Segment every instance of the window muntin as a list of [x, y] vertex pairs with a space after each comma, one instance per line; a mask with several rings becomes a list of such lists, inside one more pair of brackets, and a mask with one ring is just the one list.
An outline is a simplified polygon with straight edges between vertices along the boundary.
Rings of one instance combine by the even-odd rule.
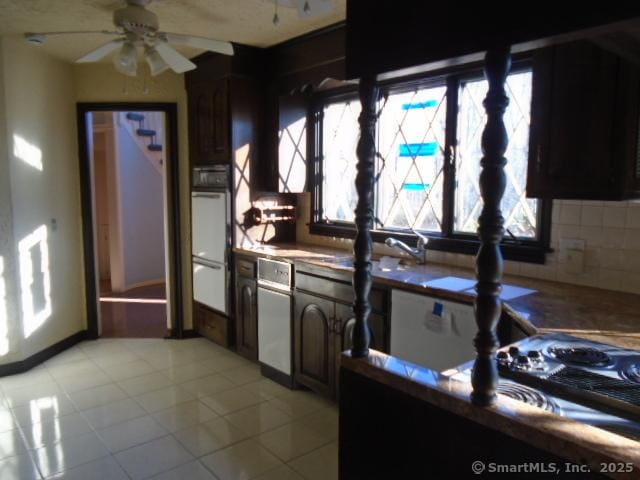
[[358, 117], [362, 108], [358, 99], [326, 104], [323, 108], [322, 119], [322, 216], [325, 221], [354, 222], [354, 212], [357, 201], [357, 193], [355, 187], [356, 165], [357, 161], [356, 148], [359, 136], [359, 130]]
[[410, 228], [438, 233], [442, 230], [444, 169], [444, 158], [446, 115], [446, 86], [428, 88], [419, 87], [411, 91], [396, 93], [390, 93], [381, 101], [380, 112], [377, 125], [378, 148], [376, 206], [376, 228]]
[[[521, 71], [509, 75], [506, 83], [509, 105], [505, 113], [504, 120], [509, 139], [508, 147], [505, 155], [508, 161], [505, 167], [506, 187], [501, 206], [506, 228], [516, 237], [530, 239], [537, 239], [538, 203], [537, 199], [527, 199], [525, 190], [528, 156], [532, 75], [532, 71]], [[472, 80], [460, 82], [457, 121], [456, 185], [455, 193], [454, 232], [459, 233], [475, 234], [477, 229], [477, 221], [482, 208], [482, 202], [479, 189], [480, 160], [482, 156], [481, 143], [481, 136], [486, 120], [486, 115], [482, 104], [488, 88], [487, 80]]]
[[[419, 87], [399, 83], [381, 90], [388, 93], [378, 102], [376, 177], [374, 197], [374, 237], [384, 240], [386, 232], [404, 233], [411, 228], [429, 233], [440, 238], [432, 243], [434, 249], [469, 253], [473, 251], [468, 241], [474, 241], [481, 204], [478, 186], [481, 154], [480, 139], [485, 122], [483, 102], [488, 87], [478, 74], [422, 81]], [[507, 87], [510, 103], [504, 118], [506, 128], [511, 137], [507, 152], [507, 186], [502, 207], [507, 229], [520, 241], [509, 243], [506, 252], [508, 258], [538, 263], [544, 260], [543, 249], [548, 248], [550, 221], [550, 205], [542, 201], [526, 198], [525, 190], [528, 150], [532, 72], [520, 67], [508, 76]], [[327, 182], [327, 170], [333, 168], [330, 162], [326, 162], [326, 123], [321, 121], [316, 125], [317, 167], [323, 181], [316, 185], [313, 232], [321, 234], [351, 236], [357, 196], [354, 187], [358, 131], [359, 101], [342, 93], [341, 98], [351, 98], [351, 102], [343, 102], [336, 97], [326, 100], [317, 117], [331, 104], [338, 110], [348, 103], [352, 113], [350, 121], [334, 121], [330, 130], [346, 129], [353, 147], [339, 147], [341, 159], [346, 160], [343, 170], [334, 170], [333, 176], [341, 179], [339, 191], [335, 183]], [[476, 211], [468, 215], [467, 225], [461, 221], [464, 204], [456, 187], [468, 181], [467, 200]], [[327, 201], [342, 205], [340, 209], [326, 209]], [[425, 171], [426, 162], [421, 156], [431, 160], [433, 170]], [[448, 169], [444, 163], [449, 155], [453, 164]], [[434, 93], [442, 93], [441, 99], [434, 98]], [[508, 232], [504, 239], [509, 241], [512, 237]], [[472, 101], [474, 110], [466, 105]], [[463, 173], [455, 172], [456, 165]], [[468, 170], [465, 162], [469, 158]]]

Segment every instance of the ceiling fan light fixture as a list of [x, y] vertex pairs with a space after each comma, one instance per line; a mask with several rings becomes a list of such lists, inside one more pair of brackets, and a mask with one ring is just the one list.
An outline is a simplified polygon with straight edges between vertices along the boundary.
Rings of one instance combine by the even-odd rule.
[[136, 76], [137, 70], [137, 51], [135, 46], [131, 41], [126, 41], [119, 52], [114, 58], [114, 66], [119, 72], [129, 76]]
[[169, 66], [162, 58], [155, 48], [152, 47], [145, 50], [145, 59], [150, 69], [152, 77], [155, 76], [163, 72], [169, 68]]

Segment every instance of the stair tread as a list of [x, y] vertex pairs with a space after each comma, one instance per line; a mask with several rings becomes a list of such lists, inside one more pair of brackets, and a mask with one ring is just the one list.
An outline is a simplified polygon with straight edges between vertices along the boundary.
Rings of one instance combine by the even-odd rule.
[[148, 150], [153, 151], [162, 151], [162, 145], [158, 144], [152, 144], [154, 143], [147, 145]]
[[150, 137], [155, 136], [157, 132], [155, 130], [149, 129], [138, 128], [136, 131], [136, 133], [140, 136], [145, 136]]
[[145, 118], [146, 117], [142, 114], [130, 112], [129, 111], [126, 115], [126, 118], [133, 121], [143, 121]]

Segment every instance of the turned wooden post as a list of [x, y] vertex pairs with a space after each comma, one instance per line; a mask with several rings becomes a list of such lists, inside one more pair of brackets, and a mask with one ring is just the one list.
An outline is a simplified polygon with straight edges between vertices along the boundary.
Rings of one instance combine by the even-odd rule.
[[505, 81], [511, 65], [510, 47], [489, 50], [485, 57], [485, 73], [489, 86], [487, 95], [483, 103], [487, 116], [487, 120], [482, 136], [482, 148], [483, 156], [481, 160], [480, 189], [484, 204], [479, 220], [478, 233], [481, 243], [476, 259], [477, 293], [474, 305], [475, 315], [478, 331], [474, 341], [477, 354], [471, 380], [473, 390], [470, 398], [475, 405], [488, 406], [495, 402], [498, 377], [495, 355], [498, 344], [496, 328], [501, 312], [501, 302], [500, 298], [503, 263], [500, 245], [504, 232], [504, 221], [500, 205], [505, 190], [506, 180], [504, 170], [507, 160], [504, 156], [508, 142], [508, 137], [503, 120], [503, 116], [509, 102], [505, 87]]
[[371, 268], [372, 242], [370, 231], [373, 226], [373, 196], [375, 169], [375, 159], [376, 147], [375, 143], [376, 103], [378, 95], [378, 90], [373, 76], [367, 76], [360, 79], [359, 94], [362, 109], [358, 120], [360, 127], [360, 136], [357, 147], [357, 173], [355, 181], [358, 198], [355, 214], [356, 236], [354, 246], [354, 272], [353, 277], [355, 322], [353, 332], [351, 353], [352, 357], [364, 357], [368, 356], [370, 336], [367, 324], [371, 309], [369, 301], [369, 295], [372, 284]]

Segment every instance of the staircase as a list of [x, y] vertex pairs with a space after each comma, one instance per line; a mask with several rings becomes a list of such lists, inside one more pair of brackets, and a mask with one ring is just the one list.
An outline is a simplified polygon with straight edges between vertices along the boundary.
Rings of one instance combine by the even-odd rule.
[[123, 117], [128, 121], [120, 123], [125, 125], [141, 149], [159, 172], [162, 172], [164, 166], [163, 155], [163, 146], [159, 141], [159, 137], [162, 137], [162, 118], [161, 114], [154, 112], [140, 113], [142, 112], [126, 112]]

